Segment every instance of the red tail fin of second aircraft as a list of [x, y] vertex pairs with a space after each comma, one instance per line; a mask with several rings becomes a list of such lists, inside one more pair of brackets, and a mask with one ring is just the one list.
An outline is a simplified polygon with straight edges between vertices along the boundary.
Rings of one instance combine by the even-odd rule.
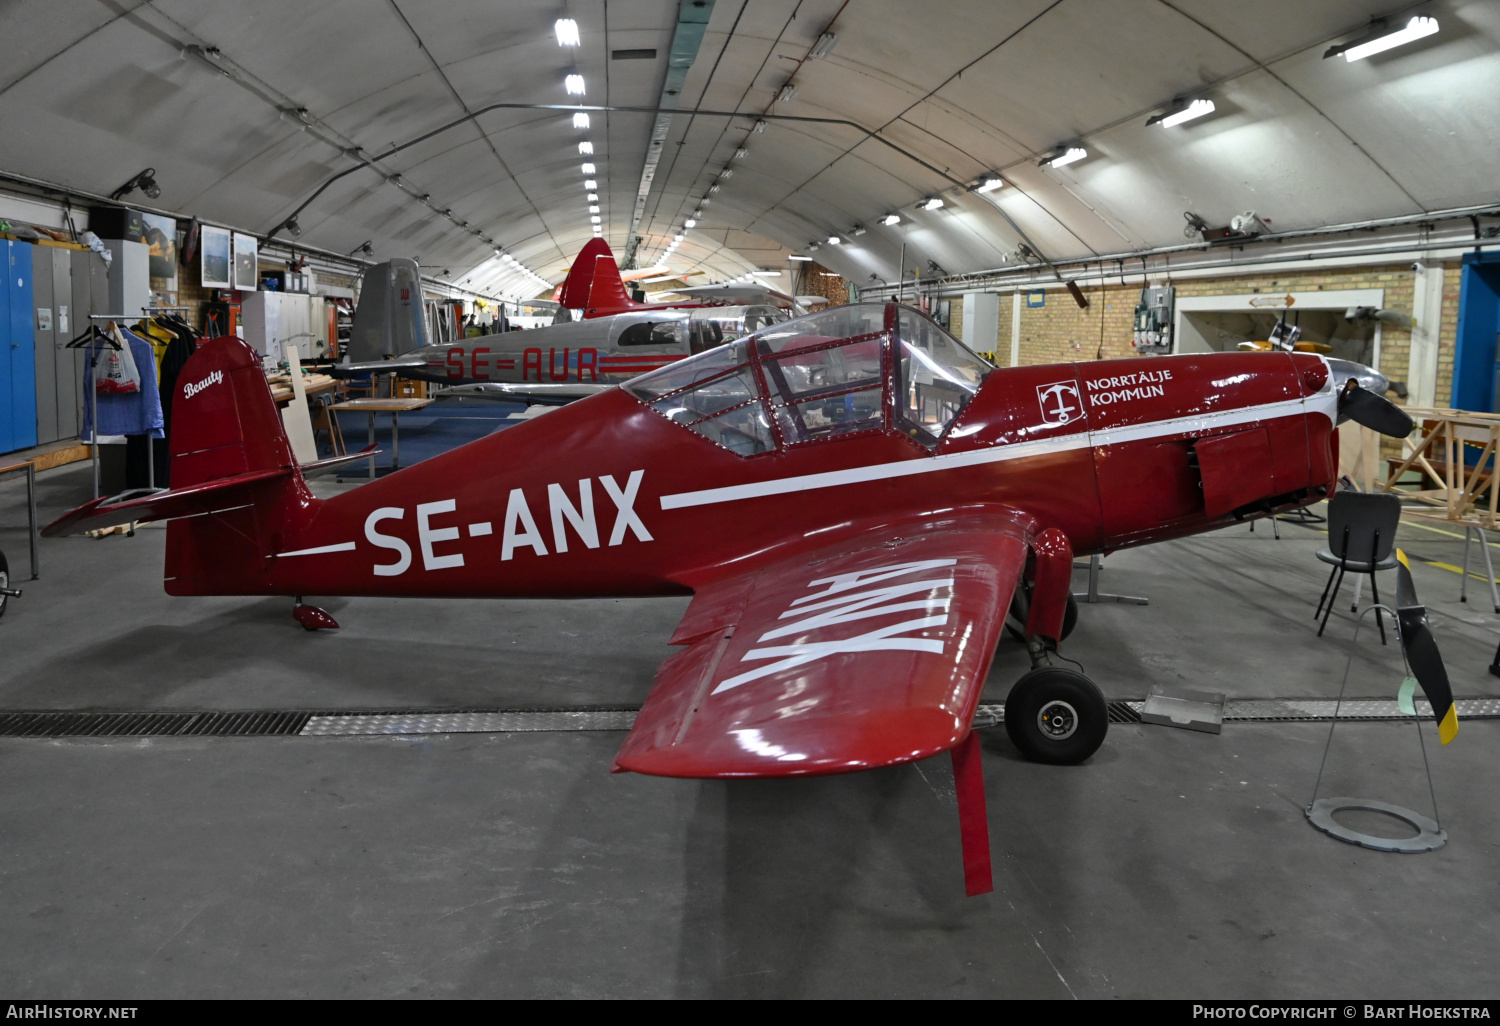
[[585, 318], [610, 315], [640, 308], [641, 305], [631, 300], [609, 245], [601, 238], [595, 238], [586, 244], [573, 264], [559, 292], [559, 302], [567, 309], [583, 309]]

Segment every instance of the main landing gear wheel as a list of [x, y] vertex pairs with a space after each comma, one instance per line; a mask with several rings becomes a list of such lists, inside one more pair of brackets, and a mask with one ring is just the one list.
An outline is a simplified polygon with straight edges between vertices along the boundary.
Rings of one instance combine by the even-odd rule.
[[[1018, 641], [1025, 641], [1025, 628], [1029, 612], [1030, 598], [1030, 587], [1017, 587], [1013, 595], [1006, 624], [1006, 631]], [[1062, 637], [1059, 641], [1064, 640], [1074, 631], [1078, 617], [1078, 605], [1073, 596], [1069, 593], [1062, 630]]]
[[4, 553], [0, 551], [0, 616], [4, 615], [10, 597], [21, 595], [21, 589], [10, 589], [8, 566]]
[[1053, 765], [1075, 765], [1089, 758], [1102, 744], [1108, 728], [1108, 712], [1104, 695], [1089, 678], [1073, 670], [1056, 667], [1042, 667], [1030, 671], [1016, 682], [1005, 701], [1004, 725], [1013, 744], [1028, 760]]

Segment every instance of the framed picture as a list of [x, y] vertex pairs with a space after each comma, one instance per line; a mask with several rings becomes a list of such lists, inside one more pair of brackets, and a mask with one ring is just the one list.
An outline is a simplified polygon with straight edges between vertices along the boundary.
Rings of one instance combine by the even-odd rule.
[[231, 232], [225, 229], [203, 225], [201, 229], [199, 249], [201, 257], [200, 284], [206, 288], [231, 288]]
[[259, 286], [258, 265], [258, 242], [254, 236], [234, 233], [233, 239], [234, 261], [234, 289], [246, 291], [257, 291]]
[[146, 241], [149, 247], [149, 275], [153, 291], [176, 291], [178, 270], [177, 224], [175, 218], [148, 213], [144, 213], [142, 217], [145, 228]]

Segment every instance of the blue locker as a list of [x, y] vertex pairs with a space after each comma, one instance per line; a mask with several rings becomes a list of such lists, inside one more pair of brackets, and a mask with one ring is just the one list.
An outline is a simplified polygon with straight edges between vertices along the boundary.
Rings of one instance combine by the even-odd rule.
[[0, 266], [7, 270], [4, 288], [0, 290], [0, 401], [6, 405], [0, 412], [0, 453], [33, 447], [37, 444], [37, 416], [35, 390], [35, 356], [33, 326], [33, 281], [31, 244], [0, 239]]

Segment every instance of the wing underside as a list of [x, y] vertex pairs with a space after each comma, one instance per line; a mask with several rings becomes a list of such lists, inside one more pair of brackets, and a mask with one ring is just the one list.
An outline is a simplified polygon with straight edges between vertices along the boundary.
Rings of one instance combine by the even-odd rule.
[[662, 664], [651, 693], [616, 760], [616, 770], [685, 777], [786, 776], [854, 771], [926, 758], [952, 748], [967, 736], [1012, 593], [1025, 567], [1029, 532], [1004, 514], [983, 514], [942, 525], [896, 524], [886, 538], [823, 550], [699, 589], [672, 641], [687, 646]]

